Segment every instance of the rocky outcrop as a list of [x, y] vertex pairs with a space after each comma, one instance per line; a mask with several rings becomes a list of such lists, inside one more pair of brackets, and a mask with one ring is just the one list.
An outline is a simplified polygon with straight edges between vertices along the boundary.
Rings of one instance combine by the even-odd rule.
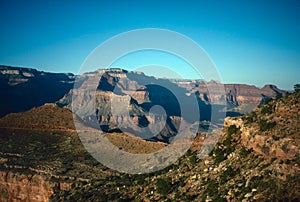
[[54, 193], [51, 183], [44, 178], [43, 176], [34, 174], [27, 174], [15, 172], [8, 172], [0, 171], [0, 201], [7, 202], [11, 201], [22, 202], [20, 201], [27, 202], [44, 202], [49, 201], [50, 196]]
[[234, 118], [227, 117], [224, 122], [224, 126], [227, 127], [234, 124], [241, 132], [241, 142], [243, 146], [250, 150], [250, 149], [268, 158], [274, 158], [288, 160], [294, 160], [300, 157], [300, 141], [298, 137], [299, 133], [299, 111], [300, 105], [299, 98], [299, 94], [296, 93], [292, 96], [286, 96], [286, 97], [271, 101], [269, 103], [262, 106], [249, 114], [245, 115], [244, 117]]
[[252, 150], [267, 158], [271, 159], [274, 158], [286, 160], [294, 160], [300, 156], [300, 149], [297, 143], [300, 141], [291, 139], [293, 138], [288, 137], [277, 139], [275, 140], [272, 136], [260, 135], [258, 128], [254, 127], [245, 126], [244, 121], [240, 118], [235, 118], [227, 117], [224, 122], [224, 126], [227, 128], [232, 125], [234, 125], [240, 129], [241, 133], [241, 144], [249, 150]]
[[89, 180], [85, 179], [63, 176], [54, 175], [50, 173], [45, 171], [32, 168], [27, 168], [20, 166], [11, 166], [12, 171], [0, 171], [0, 202], [8, 202], [12, 201], [19, 202], [47, 202], [55, 192], [64, 191], [68, 191], [76, 187], [83, 182], [88, 182]]

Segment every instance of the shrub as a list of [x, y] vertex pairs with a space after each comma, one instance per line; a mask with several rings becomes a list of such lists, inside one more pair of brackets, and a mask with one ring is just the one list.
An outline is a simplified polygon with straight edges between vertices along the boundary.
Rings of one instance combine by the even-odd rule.
[[249, 154], [248, 150], [243, 147], [240, 151], [239, 153], [242, 158], [244, 158]]
[[274, 122], [269, 122], [265, 120], [264, 121], [263, 119], [259, 121], [259, 125], [260, 131], [264, 131], [269, 130], [275, 127], [276, 126], [276, 122], [272, 121]]
[[261, 110], [261, 113], [264, 114], [271, 114], [273, 111], [273, 106], [269, 104], [267, 104], [263, 106]]
[[264, 145], [262, 147], [262, 152], [266, 154], [267, 155], [269, 155], [270, 148]]
[[239, 128], [236, 127], [236, 125], [233, 125], [229, 126], [227, 130], [227, 134], [226, 138], [223, 143], [226, 149], [225, 148], [225, 153], [228, 154], [230, 154], [233, 150], [232, 143], [233, 145], [232, 139], [232, 135], [237, 134], [241, 133], [240, 132]]
[[219, 148], [218, 147], [214, 150], [215, 158], [215, 162], [218, 164], [224, 160], [225, 160], [224, 152]]
[[171, 178], [167, 177], [169, 178], [164, 179], [160, 178], [158, 179], [156, 185], [158, 193], [163, 194], [161, 195], [166, 195], [172, 191], [172, 187]]
[[245, 123], [246, 124], [252, 123], [257, 121], [257, 115], [255, 111], [252, 111], [252, 112], [243, 116], [242, 119]]
[[236, 175], [236, 173], [230, 165], [228, 168], [227, 166], [227, 170], [222, 173], [220, 177], [220, 180], [221, 184], [225, 183], [225, 182]]
[[202, 198], [203, 201], [205, 201], [207, 195], [211, 197], [213, 201], [226, 201], [225, 199], [220, 196], [219, 197], [218, 189], [219, 185], [217, 181], [213, 179], [212, 179], [208, 181], [207, 186], [204, 192], [205, 193]]
[[179, 186], [182, 187], [186, 184], [185, 183], [184, 178], [180, 178], [179, 182]]
[[191, 156], [192, 154], [192, 153], [191, 149], [188, 149], [186, 153], [187, 156]]
[[277, 94], [275, 99], [279, 99], [283, 97], [282, 93], [279, 93]]
[[197, 162], [197, 157], [195, 153], [192, 155], [191, 155], [189, 159], [192, 165], [195, 165]]
[[227, 129], [227, 134], [229, 135], [236, 134], [239, 130], [240, 129], [235, 126], [237, 125], [230, 125]]
[[276, 141], [278, 141], [280, 138], [278, 136], [274, 135], [272, 135], [272, 138]]
[[294, 87], [295, 92], [300, 92], [300, 84], [295, 84]]
[[206, 193], [210, 196], [213, 196], [218, 194], [218, 190], [217, 188], [219, 185], [216, 180], [212, 179], [208, 181], [207, 186], [205, 192]]

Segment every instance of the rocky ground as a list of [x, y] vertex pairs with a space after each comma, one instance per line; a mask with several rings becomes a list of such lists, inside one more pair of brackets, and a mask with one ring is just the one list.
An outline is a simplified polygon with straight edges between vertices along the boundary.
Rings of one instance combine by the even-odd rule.
[[[203, 145], [203, 137], [211, 135], [204, 133], [197, 137], [190, 150], [174, 164], [161, 171], [148, 174], [134, 175], [120, 173], [107, 168], [99, 163], [88, 154], [82, 145], [74, 129], [72, 113], [67, 109], [62, 109], [51, 103], [20, 114], [10, 114], [0, 120], [0, 201], [148, 201], [300, 201], [300, 170], [299, 125], [300, 93], [298, 92], [269, 102], [243, 117], [226, 118], [219, 142], [214, 146], [209, 144]], [[120, 148], [132, 153], [147, 152], [141, 149], [148, 146], [147, 142], [124, 134], [107, 134], [109, 140]], [[201, 146], [215, 147], [207, 158], [198, 159]], [[163, 147], [165, 143], [158, 143], [150, 142], [150, 147], [154, 151]]]

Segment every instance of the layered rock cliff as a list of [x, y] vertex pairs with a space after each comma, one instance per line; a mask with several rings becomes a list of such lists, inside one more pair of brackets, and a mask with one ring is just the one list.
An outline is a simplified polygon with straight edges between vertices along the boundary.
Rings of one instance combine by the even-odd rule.
[[[87, 85], [100, 84], [98, 90], [101, 91], [110, 91], [120, 95], [128, 95], [136, 101], [138, 105], [151, 102], [150, 97], [151, 90], [147, 89], [146, 85], [153, 84], [157, 84], [180, 92], [185, 95], [196, 94], [200, 102], [200, 107], [209, 108], [204, 106], [211, 104], [223, 104], [223, 100], [226, 99], [228, 112], [232, 112], [229, 115], [243, 114], [252, 110], [261, 103], [265, 102], [269, 98], [273, 98], [280, 94], [284, 95], [286, 93], [273, 85], [267, 85], [260, 89], [254, 86], [239, 84], [224, 84], [225, 90], [224, 98], [219, 91], [222, 87], [220, 83], [220, 88], [213, 88], [213, 92], [208, 92], [208, 87], [212, 85], [216, 85], [216, 82], [206, 82], [202, 80], [178, 80], [158, 79], [147, 76], [139, 72], [130, 72], [121, 69], [115, 68], [104, 70], [98, 70], [94, 72], [87, 73], [83, 75], [75, 76], [71, 74], [59, 73], [51, 73], [39, 71], [29, 68], [24, 68], [4, 66], [0, 66], [0, 70], [1, 96], [7, 98], [0, 101], [0, 117], [13, 112], [18, 112], [28, 110], [33, 107], [39, 106], [49, 102], [55, 102], [61, 99], [58, 103], [62, 106], [70, 104], [72, 97], [68, 96], [70, 90], [73, 89], [73, 85], [76, 78]], [[97, 74], [102, 76], [99, 83], [99, 78]], [[88, 77], [90, 82], [84, 82]], [[202, 119], [209, 119], [209, 115], [206, 117]], [[161, 93], [155, 96], [163, 96]], [[172, 85], [174, 82], [176, 86]], [[65, 95], [64, 99], [61, 98]]]
[[[137, 134], [137, 136], [154, 133], [146, 128], [156, 124], [160, 125], [156, 129], [153, 139], [168, 142], [170, 138], [176, 135], [181, 122], [183, 125], [187, 122], [192, 123], [201, 119], [208, 119], [210, 115], [207, 113], [201, 113], [201, 117], [194, 114], [199, 107], [198, 102], [202, 104], [200, 110], [208, 112], [209, 105], [201, 101], [197, 101], [194, 95], [187, 96], [187, 91], [166, 79], [158, 79], [134, 72], [130, 72], [120, 69], [109, 69], [107, 70], [100, 70], [84, 74], [78, 78], [74, 88], [60, 100], [56, 104], [67, 107], [75, 112], [84, 120], [89, 122], [95, 118], [95, 113], [98, 123], [102, 130], [110, 132], [117, 131], [124, 131]], [[185, 109], [185, 116], [180, 110]]]
[[24, 111], [28, 110], [34, 107], [42, 105], [49, 102], [54, 102], [62, 97], [73, 87], [74, 79], [74, 74], [56, 73], [51, 73], [39, 71], [35, 69], [27, 68], [14, 67], [4, 66], [0, 66], [0, 94], [1, 98], [0, 103], [0, 118], [9, 113]]
[[[241, 114], [249, 112], [259, 105], [264, 103], [267, 99], [274, 98], [280, 95], [285, 95], [285, 91], [279, 89], [274, 85], [265, 85], [262, 89], [252, 85], [240, 84], [224, 84], [224, 87], [228, 110], [229, 111], [235, 111], [241, 113]], [[201, 80], [197, 81], [188, 81], [190, 80], [182, 81], [176, 81], [176, 80], [172, 81], [183, 87], [187, 89], [191, 92], [198, 92], [200, 99], [206, 102], [219, 103], [224, 98], [219, 96], [218, 90], [222, 89], [222, 84], [219, 84], [213, 81], [207, 82]], [[209, 87], [212, 83], [221, 87], [219, 88], [212, 88], [213, 91], [211, 92], [208, 91]]]
[[5, 171], [0, 171], [0, 201], [19, 201], [34, 202], [49, 201], [50, 196], [53, 195], [53, 189], [49, 181], [45, 180], [45, 178], [40, 175], [34, 174], [26, 174], [17, 172]]

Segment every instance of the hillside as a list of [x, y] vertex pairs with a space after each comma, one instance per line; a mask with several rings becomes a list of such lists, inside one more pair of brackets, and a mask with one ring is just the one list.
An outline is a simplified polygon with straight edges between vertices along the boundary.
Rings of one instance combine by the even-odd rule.
[[[221, 132], [221, 137], [210, 155], [203, 159], [198, 159], [200, 146], [204, 146], [208, 148], [214, 146], [209, 144], [203, 145], [203, 136], [208, 135], [204, 132], [197, 138], [189, 151], [173, 165], [161, 171], [149, 174], [135, 175], [122, 174], [107, 168], [99, 163], [88, 154], [82, 145], [74, 129], [71, 112], [67, 109], [60, 108], [52, 104], [48, 104], [31, 110], [27, 112], [8, 115], [0, 120], [0, 159], [1, 163], [0, 168], [0, 201], [45, 201], [49, 199], [56, 201], [175, 201], [277, 201], [291, 200], [300, 201], [300, 173], [299, 123], [300, 93], [295, 93], [267, 103], [253, 112], [242, 117], [226, 118], [223, 131], [214, 131], [214, 133]], [[119, 147], [132, 153], [146, 152], [145, 148], [161, 149], [161, 143], [155, 143], [135, 138], [129, 135], [113, 133], [108, 135], [110, 141]]]
[[[94, 179], [104, 179], [120, 174], [103, 166], [89, 155], [81, 143], [75, 130], [74, 124], [74, 120], [81, 122], [79, 118], [73, 116], [72, 112], [65, 108], [61, 108], [53, 104], [46, 104], [40, 107], [34, 108], [26, 112], [10, 114], [0, 119], [0, 185], [0, 201], [47, 201], [52, 194], [64, 190], [68, 190], [77, 186], [88, 183]], [[165, 146], [163, 143], [147, 142], [143, 140], [124, 133], [110, 133], [105, 135], [110, 141], [122, 150], [133, 153], [146, 153], [153, 152], [160, 149]]]
[[[117, 178], [113, 178], [108, 184], [102, 184], [98, 181], [84, 187], [68, 191], [63, 191], [53, 199], [89, 200], [96, 201], [124, 201], [128, 200], [141, 201], [300, 201], [300, 170], [299, 123], [300, 93], [295, 93], [270, 102], [245, 116], [236, 118], [227, 118], [220, 138], [209, 157], [202, 159], [198, 159], [197, 145], [176, 163], [163, 171], [147, 175], [123, 175]], [[87, 194], [87, 198], [83, 197], [78, 193]], [[267, 128], [261, 120], [266, 120]]]

